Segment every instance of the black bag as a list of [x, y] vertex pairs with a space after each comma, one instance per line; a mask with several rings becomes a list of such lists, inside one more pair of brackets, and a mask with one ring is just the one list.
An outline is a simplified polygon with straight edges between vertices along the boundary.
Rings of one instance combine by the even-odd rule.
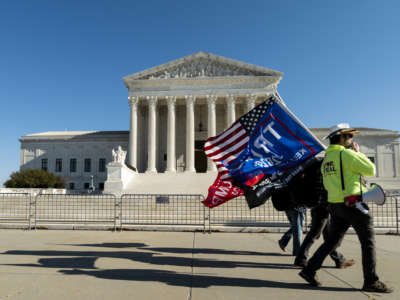
[[240, 187], [244, 192], [246, 201], [248, 205], [249, 209], [251, 209], [259, 206], [265, 203], [270, 197], [272, 193], [273, 187], [267, 186], [263, 186], [256, 188], [248, 186], [239, 182], [234, 179], [232, 181], [233, 185]]
[[327, 192], [323, 186], [322, 175], [320, 170], [323, 158], [314, 157], [310, 163], [306, 167], [303, 172], [296, 175], [289, 183], [287, 187], [273, 192], [272, 197], [272, 201], [275, 209], [282, 211], [300, 206], [304, 206], [310, 208], [317, 206], [327, 201]]
[[296, 203], [295, 203], [293, 194], [290, 189], [291, 188], [287, 187], [274, 191], [272, 195], [271, 200], [275, 209], [279, 211], [285, 211], [291, 208], [297, 207]]

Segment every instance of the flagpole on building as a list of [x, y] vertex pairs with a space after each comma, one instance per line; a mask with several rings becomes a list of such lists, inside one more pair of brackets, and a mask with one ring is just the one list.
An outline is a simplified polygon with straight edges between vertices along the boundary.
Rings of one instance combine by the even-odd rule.
[[288, 108], [280, 95], [277, 90], [275, 90], [275, 94], [277, 97], [279, 101], [278, 102], [287, 113], [303, 127], [320, 145], [323, 149], [325, 149], [327, 148], [308, 128], [308, 127], [303, 124]]

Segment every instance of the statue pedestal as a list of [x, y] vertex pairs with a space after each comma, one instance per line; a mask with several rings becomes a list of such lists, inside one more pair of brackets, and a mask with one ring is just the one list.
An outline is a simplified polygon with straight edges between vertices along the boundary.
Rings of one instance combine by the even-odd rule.
[[105, 183], [104, 190], [105, 193], [110, 193], [118, 195], [121, 195], [126, 187], [132, 179], [136, 172], [128, 168], [125, 164], [118, 162], [112, 162], [107, 165], [107, 179]]

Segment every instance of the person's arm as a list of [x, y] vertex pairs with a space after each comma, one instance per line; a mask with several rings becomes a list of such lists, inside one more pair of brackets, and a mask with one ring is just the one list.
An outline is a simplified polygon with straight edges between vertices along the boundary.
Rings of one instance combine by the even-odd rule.
[[347, 151], [346, 151], [350, 159], [350, 163], [349, 166], [352, 171], [356, 173], [358, 173], [365, 176], [374, 176], [376, 171], [375, 165], [366, 157], [363, 153], [348, 149]]

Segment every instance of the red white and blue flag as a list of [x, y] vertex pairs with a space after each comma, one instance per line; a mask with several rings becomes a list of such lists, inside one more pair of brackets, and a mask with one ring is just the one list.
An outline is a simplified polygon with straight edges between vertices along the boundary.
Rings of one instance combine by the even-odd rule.
[[263, 184], [287, 184], [288, 179], [293, 177], [293, 172], [299, 172], [300, 168], [294, 168], [300, 165], [324, 149], [324, 147], [311, 133], [276, 97], [272, 96], [233, 123], [231, 127], [219, 135], [207, 139], [204, 150], [206, 154], [217, 165], [218, 176], [214, 184], [210, 187], [207, 199], [203, 203], [209, 207], [214, 207], [243, 194], [242, 190], [232, 184], [233, 180], [243, 185], [252, 186], [262, 178]]

